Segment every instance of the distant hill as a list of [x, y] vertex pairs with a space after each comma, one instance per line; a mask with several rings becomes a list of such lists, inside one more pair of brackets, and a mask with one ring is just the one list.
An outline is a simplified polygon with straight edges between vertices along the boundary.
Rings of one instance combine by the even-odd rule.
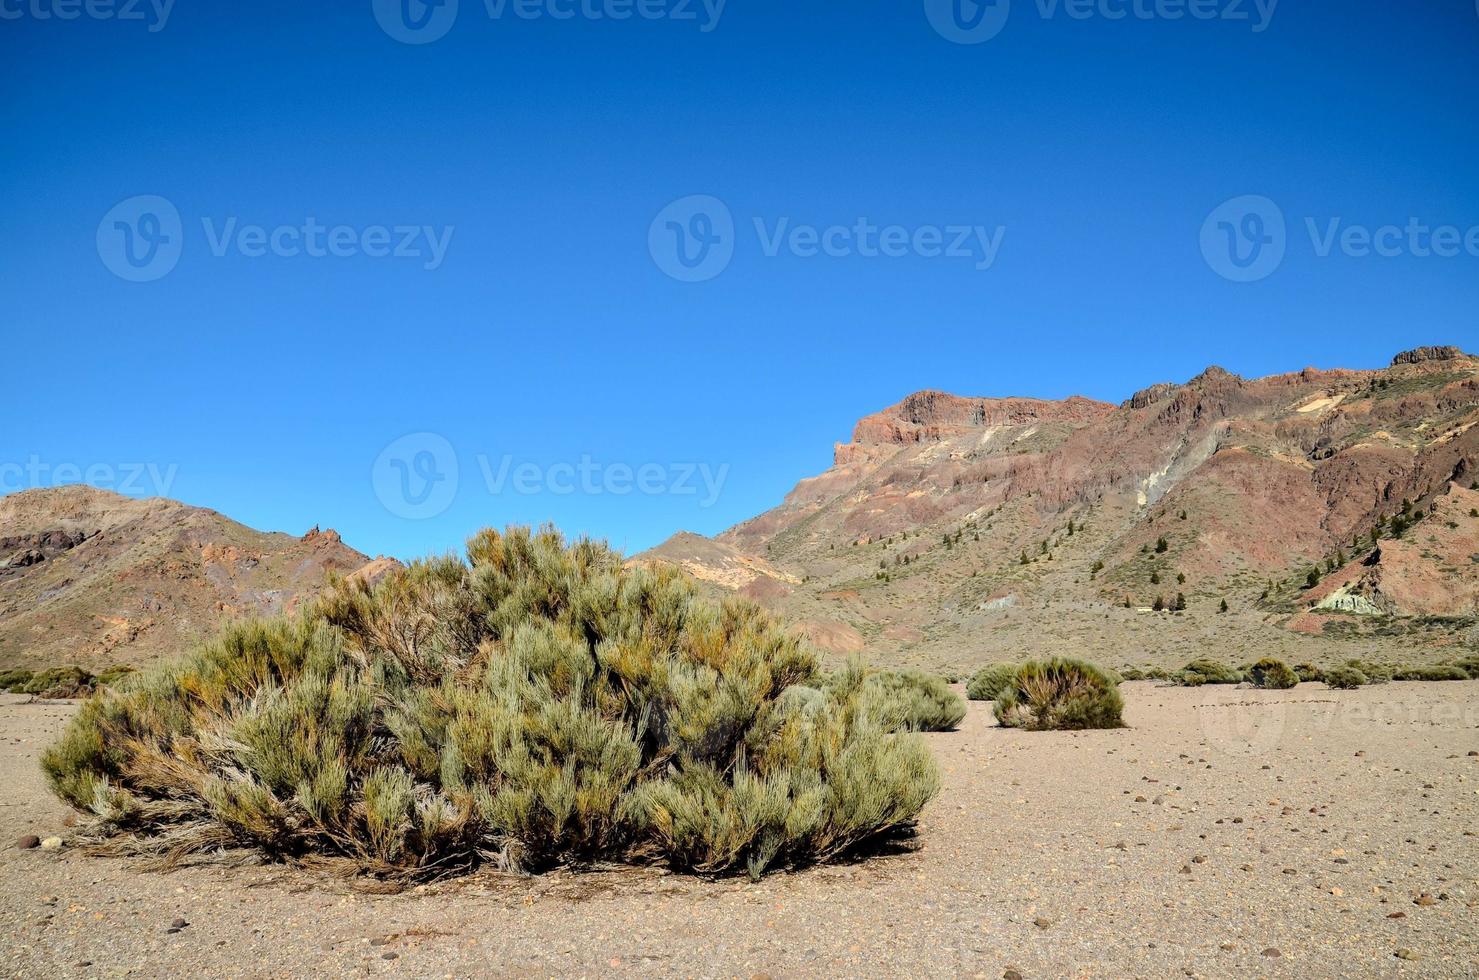
[[230, 618], [286, 612], [322, 587], [329, 573], [373, 573], [390, 560], [371, 560], [343, 543], [335, 532], [314, 529], [302, 536], [252, 530], [215, 512], [160, 498], [138, 499], [79, 485], [26, 491], [0, 498], [0, 667], [75, 664], [93, 669], [117, 663], [136, 665], [183, 650]]
[[[797, 618], [813, 639], [831, 652], [954, 667], [1030, 654], [1095, 652], [1112, 664], [1167, 661], [1211, 652], [1238, 661], [1248, 649], [1297, 657], [1380, 655], [1392, 645], [1437, 651], [1473, 635], [1479, 595], [1479, 360], [1453, 347], [1430, 347], [1404, 352], [1382, 371], [1312, 370], [1248, 381], [1214, 366], [1186, 383], [1154, 383], [1117, 406], [1085, 399], [968, 398], [927, 390], [861, 420], [826, 472], [800, 481], [780, 505], [707, 541], [683, 534], [637, 558], [678, 563], [719, 588], [738, 590]], [[1174, 606], [1180, 593], [1188, 606], [1182, 615], [1151, 615], [1156, 599]]]

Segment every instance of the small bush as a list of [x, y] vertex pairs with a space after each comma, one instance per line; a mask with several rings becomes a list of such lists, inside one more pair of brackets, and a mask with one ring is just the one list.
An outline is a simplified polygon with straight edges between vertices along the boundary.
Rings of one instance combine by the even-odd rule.
[[1350, 666], [1337, 666], [1324, 671], [1324, 682], [1332, 689], [1355, 689], [1368, 683], [1368, 678], [1361, 670]]
[[1396, 681], [1462, 681], [1470, 679], [1468, 671], [1456, 666], [1408, 666], [1399, 669], [1393, 673], [1392, 679]]
[[1020, 665], [1013, 663], [999, 663], [988, 665], [980, 669], [971, 679], [967, 687], [967, 697], [974, 701], [994, 701], [1011, 681]]
[[689, 578], [671, 568], [630, 568], [605, 544], [516, 529], [482, 532], [469, 542], [467, 562], [450, 556], [419, 562], [374, 584], [341, 582], [297, 617], [235, 624], [185, 658], [152, 669], [86, 703], [41, 763], [60, 798], [99, 817], [97, 832], [122, 847], [172, 856], [243, 845], [269, 858], [374, 875], [393, 882], [444, 877], [487, 865], [531, 870], [609, 860], [658, 861], [697, 872], [748, 871], [822, 861], [909, 826], [938, 788], [938, 770], [920, 737], [888, 734], [864, 672], [848, 669], [823, 690], [815, 658], [774, 619], [750, 603], [706, 601]]
[[[952, 729], [966, 716], [966, 703], [940, 676], [913, 669], [899, 669], [865, 671], [865, 694], [874, 701], [873, 707], [878, 718], [890, 732], [911, 731], [946, 731]], [[842, 675], [835, 675], [826, 686], [835, 692], [835, 684]]]
[[1144, 671], [1136, 667], [1127, 666], [1119, 669], [1118, 673], [1123, 681], [1136, 681], [1143, 680], [1146, 676]]
[[21, 688], [30, 682], [34, 672], [26, 669], [13, 669], [0, 672], [0, 689], [8, 693], [21, 693]]
[[1292, 688], [1298, 684], [1300, 679], [1296, 672], [1285, 663], [1275, 658], [1264, 658], [1255, 663], [1247, 673], [1247, 679], [1255, 686], [1261, 688], [1279, 690]]
[[1244, 679], [1241, 672], [1218, 661], [1205, 658], [1201, 658], [1192, 661], [1183, 667], [1179, 675], [1179, 683], [1188, 686], [1199, 686], [1203, 684], [1238, 684]]
[[1452, 665], [1465, 671], [1471, 679], [1479, 679], [1479, 656], [1469, 656], [1453, 661]]
[[1293, 670], [1301, 682], [1316, 682], [1324, 680], [1324, 673], [1321, 668], [1315, 665], [1307, 663], [1303, 663], [1294, 666]]
[[1395, 665], [1354, 659], [1346, 661], [1346, 666], [1354, 668], [1366, 676], [1366, 684], [1383, 684], [1391, 681], [1399, 667]]
[[1030, 661], [1021, 665], [997, 698], [994, 711], [1001, 725], [1035, 731], [1060, 730], [1109, 729], [1123, 727], [1123, 701], [1117, 685], [1104, 670], [1088, 662], [1067, 658], [1054, 658], [1046, 661]]
[[0, 691], [54, 698], [76, 698], [88, 696], [100, 687], [110, 686], [132, 671], [131, 667], [123, 666], [110, 667], [100, 675], [94, 675], [81, 667], [69, 666], [49, 668], [39, 670], [15, 669], [0, 672]]

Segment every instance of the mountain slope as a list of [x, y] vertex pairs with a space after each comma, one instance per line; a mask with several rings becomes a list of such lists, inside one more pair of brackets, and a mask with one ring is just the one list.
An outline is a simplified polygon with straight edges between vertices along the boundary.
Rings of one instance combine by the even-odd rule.
[[335, 532], [314, 529], [302, 537], [256, 531], [211, 511], [160, 498], [136, 499], [80, 485], [27, 491], [0, 498], [0, 667], [70, 664], [96, 668], [117, 662], [138, 665], [162, 655], [178, 652], [229, 618], [287, 611], [322, 586], [329, 572], [353, 573], [367, 565], [369, 558], [343, 544]]
[[[1455, 348], [1419, 348], [1379, 371], [1313, 370], [1248, 381], [1214, 366], [1185, 384], [1156, 383], [1117, 406], [1086, 400], [980, 399], [924, 391], [859, 422], [849, 443], [837, 445], [831, 470], [800, 482], [779, 506], [716, 537], [730, 561], [762, 560], [796, 587], [747, 583], [746, 592], [799, 618], [815, 636], [843, 638], [832, 650], [942, 665], [961, 665], [1029, 653], [1082, 652], [1084, 644], [1112, 644], [1109, 660], [1129, 662], [1217, 650], [1235, 661], [1249, 642], [1293, 656], [1356, 655], [1396, 641], [1421, 646], [1451, 642], [1479, 613], [1479, 565], [1463, 553], [1479, 525], [1464, 502], [1479, 471], [1479, 362]], [[1365, 585], [1383, 596], [1364, 620], [1330, 609], [1342, 649], [1290, 650], [1308, 636], [1326, 634], [1318, 594], [1306, 595], [1307, 572], [1367, 561], [1377, 524], [1383, 583], [1412, 582], [1411, 587]], [[1393, 538], [1391, 520], [1404, 509], [1412, 514], [1442, 513], [1443, 546], [1420, 549]], [[1173, 606], [1179, 592], [1187, 601], [1184, 615], [1152, 618], [1138, 612], [1162, 601]], [[641, 558], [668, 559], [675, 546], [668, 541]], [[1416, 616], [1456, 620], [1436, 633]], [[1411, 617], [1410, 629], [1393, 631], [1391, 617]]]

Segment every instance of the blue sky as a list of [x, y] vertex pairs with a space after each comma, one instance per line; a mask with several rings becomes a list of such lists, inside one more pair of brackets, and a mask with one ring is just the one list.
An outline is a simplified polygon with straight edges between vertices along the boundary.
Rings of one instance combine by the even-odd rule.
[[[976, 395], [1086, 395], [1116, 401], [1157, 379], [1185, 380], [1213, 362], [1249, 376], [1314, 366], [1372, 367], [1421, 342], [1479, 346], [1479, 232], [1479, 14], [1472, 0], [1256, 4], [1251, 0], [1014, 0], [1006, 7], [900, 2], [725, 3], [640, 0], [651, 18], [612, 19], [638, 0], [462, 1], [427, 12], [436, 40], [417, 44], [395, 3], [153, 3], [72, 8], [67, 0], [0, 0], [0, 183], [5, 203], [0, 273], [7, 394], [0, 431], [0, 490], [81, 478], [179, 498], [268, 530], [334, 526], [359, 549], [408, 557], [457, 547], [478, 526], [548, 520], [636, 551], [684, 528], [711, 534], [771, 506], [801, 477], [823, 470], [857, 418], [925, 387]], [[704, 277], [673, 260], [681, 244]]]

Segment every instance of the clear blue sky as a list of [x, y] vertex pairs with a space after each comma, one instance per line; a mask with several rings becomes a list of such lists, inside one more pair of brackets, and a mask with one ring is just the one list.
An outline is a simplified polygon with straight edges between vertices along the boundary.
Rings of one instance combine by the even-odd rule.
[[[4, 198], [0, 261], [5, 389], [0, 455], [9, 491], [90, 467], [99, 482], [129, 480], [130, 464], [151, 464], [173, 479], [131, 481], [270, 530], [334, 525], [355, 547], [404, 557], [456, 547], [480, 525], [550, 520], [636, 551], [683, 527], [710, 534], [773, 505], [799, 478], [823, 470], [856, 418], [924, 387], [978, 395], [1090, 396], [1115, 401], [1158, 379], [1186, 380], [1211, 362], [1250, 376], [1314, 365], [1370, 367], [1419, 342], [1479, 346], [1479, 254], [1359, 256], [1360, 239], [1322, 255], [1306, 224], [1479, 226], [1479, 17], [1473, 0], [1281, 2], [1261, 30], [1254, 0], [1240, 4], [1251, 20], [1170, 19], [1149, 0], [1110, 0], [1081, 20], [1046, 0], [1013, 0], [1004, 25], [966, 0], [960, 16], [1001, 32], [974, 45], [946, 41], [922, 1], [729, 2], [715, 25], [699, 0], [686, 7], [698, 20], [525, 17], [464, 0], [440, 40], [406, 45], [380, 26], [370, 2], [175, 3], [163, 24], [145, 0], [142, 20], [49, 17], [67, 0], [0, 0], [0, 192]], [[1271, 274], [1246, 284], [1220, 275], [1199, 244], [1204, 222], [1221, 203], [1244, 194], [1269, 198], [1287, 220], [1286, 255]], [[673, 233], [658, 213], [686, 195], [713, 195], [733, 217], [732, 260], [707, 282], [670, 278], [648, 244]], [[307, 220], [350, 229], [343, 250], [374, 251], [374, 226], [452, 229], [439, 264], [419, 236], [410, 256], [313, 256], [220, 237], [225, 227], [301, 228]], [[154, 234], [117, 203], [156, 194], [179, 212], [178, 263], [152, 282], [115, 275], [123, 226]], [[898, 225], [925, 247], [904, 256], [807, 255], [806, 239], [767, 255], [763, 227]], [[1005, 228], [989, 269], [968, 258], [927, 255], [930, 227]], [[407, 433], [433, 433], [452, 447], [460, 478], [429, 468], [443, 443], [419, 441], [398, 464], [381, 452]], [[695, 494], [627, 492], [609, 466], [653, 464], [649, 487], [695, 486]], [[485, 480], [478, 458], [533, 467], [524, 492]], [[703, 463], [724, 480], [715, 500], [682, 464]], [[383, 502], [403, 474], [420, 511]], [[566, 470], [590, 458], [589, 493]], [[415, 480], [456, 491], [425, 502]], [[677, 0], [642, 0], [670, 15]], [[622, 0], [582, 0], [608, 13]], [[679, 212], [675, 228], [706, 232]]]

